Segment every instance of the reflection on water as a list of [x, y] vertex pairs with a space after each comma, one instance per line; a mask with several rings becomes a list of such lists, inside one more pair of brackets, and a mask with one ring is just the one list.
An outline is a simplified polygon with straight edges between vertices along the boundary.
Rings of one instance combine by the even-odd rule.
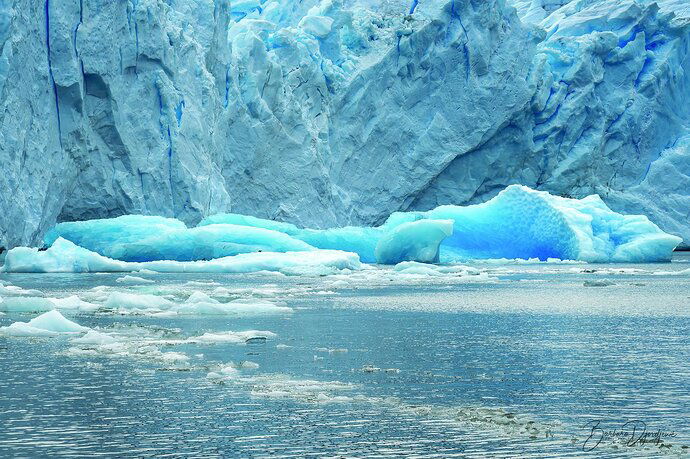
[[[492, 456], [631, 456], [684, 455], [690, 442], [690, 369], [690, 277], [629, 272], [587, 273], [582, 266], [539, 266], [494, 267], [498, 283], [354, 289], [349, 287], [323, 296], [303, 287], [326, 281], [319, 279], [266, 279], [254, 276], [156, 276], [157, 287], [188, 282], [214, 280], [225, 287], [255, 289], [271, 282], [279, 292], [297, 288], [301, 293], [281, 298], [295, 313], [254, 317], [194, 317], [174, 318], [94, 313], [70, 316], [79, 323], [128, 340], [128, 354], [77, 353], [68, 338], [0, 338], [0, 456], [106, 455], [243, 456], [480, 456], [490, 451]], [[644, 421], [650, 431], [674, 432], [669, 449], [652, 444], [627, 446], [607, 439], [589, 454], [581, 449], [595, 419], [611, 431], [632, 420]], [[102, 284], [116, 286], [115, 276], [44, 275], [4, 276], [0, 281], [57, 295], [79, 292]], [[206, 333], [265, 329], [277, 335], [245, 344], [227, 341], [211, 344], [190, 338]], [[146, 352], [150, 347], [187, 356], [187, 361], [166, 361]], [[31, 318], [32, 314], [9, 313], [0, 317], [0, 325]], [[585, 280], [605, 277], [613, 283], [604, 287], [584, 287]], [[670, 266], [646, 265], [639, 269], [662, 271]]]

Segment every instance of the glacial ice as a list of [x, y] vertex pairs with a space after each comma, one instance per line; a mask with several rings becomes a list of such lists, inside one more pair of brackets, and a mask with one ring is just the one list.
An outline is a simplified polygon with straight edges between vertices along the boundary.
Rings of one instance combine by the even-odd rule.
[[116, 279], [116, 282], [126, 285], [134, 285], [147, 284], [154, 283], [154, 281], [137, 276], [126, 275]]
[[245, 253], [266, 251], [271, 252], [308, 251], [314, 248], [281, 232], [229, 224], [217, 224], [188, 229], [183, 222], [173, 219], [164, 219], [153, 217], [132, 215], [124, 217], [78, 222], [60, 223], [48, 233], [44, 241], [46, 246], [51, 246], [57, 238], [62, 237], [82, 247], [106, 257], [123, 261], [140, 262], [165, 260], [182, 261], [208, 260]]
[[274, 338], [278, 335], [270, 331], [252, 330], [246, 330], [248, 331], [234, 332], [230, 331], [226, 332], [208, 332], [198, 336], [188, 338], [186, 341], [190, 343], [209, 344], [229, 343], [238, 344], [244, 344], [249, 340], [255, 338]]
[[186, 229], [186, 224], [176, 219], [152, 216], [125, 215], [109, 219], [98, 219], [74, 222], [67, 222], [58, 224], [47, 233], [44, 238], [45, 246], [50, 247], [57, 239], [62, 238], [70, 241], [79, 246], [111, 258], [120, 258], [110, 256], [111, 250], [116, 250], [121, 246], [141, 241], [151, 237], [159, 237], [171, 231]]
[[90, 251], [62, 238], [58, 238], [51, 247], [44, 251], [35, 248], [17, 247], [9, 251], [2, 270], [8, 272], [131, 272], [143, 269], [167, 273], [247, 273], [265, 271], [291, 272], [300, 268], [316, 273], [330, 273], [345, 269], [356, 270], [361, 266], [357, 254], [333, 250], [316, 250], [305, 252], [288, 252], [284, 253], [262, 252], [248, 253], [206, 261], [184, 262], [172, 261], [126, 262], [111, 259]]
[[[269, 228], [284, 232], [317, 248], [341, 249], [356, 252], [364, 262], [396, 263], [405, 260], [427, 262], [435, 260], [417, 253], [413, 256], [405, 253], [424, 240], [419, 249], [433, 254], [440, 241], [440, 260], [445, 262], [472, 259], [506, 258], [578, 260], [592, 262], [648, 262], [669, 260], [673, 249], [682, 241], [678, 237], [664, 233], [645, 216], [623, 215], [613, 212], [596, 194], [579, 200], [560, 197], [512, 184], [486, 203], [468, 206], [441, 206], [426, 212], [398, 212], [390, 216], [382, 226], [371, 228], [346, 227], [323, 230], [300, 229], [292, 225], [233, 214], [222, 214], [203, 220], [200, 225], [223, 222]], [[404, 237], [396, 241], [399, 245], [380, 260], [376, 253], [377, 244], [384, 243], [412, 223], [432, 220], [450, 220], [454, 222], [452, 232], [439, 240], [425, 240], [430, 236], [425, 225], [423, 231], [404, 230]]]
[[[488, 202], [467, 206], [441, 206], [426, 212], [396, 212], [379, 227], [348, 227], [323, 230], [307, 229], [257, 218], [231, 214], [218, 215], [201, 222], [197, 228], [169, 230], [159, 237], [151, 237], [145, 227], [147, 218], [134, 219], [136, 231], [123, 230], [123, 239], [110, 230], [111, 223], [106, 220], [70, 224], [70, 237], [123, 260], [116, 260], [97, 254], [60, 237], [45, 251], [27, 248], [14, 248], [7, 254], [4, 269], [8, 272], [80, 272], [149, 270], [163, 272], [243, 272], [276, 271], [292, 275], [324, 275], [340, 269], [358, 269], [359, 261], [395, 264], [402, 261], [433, 262], [456, 262], [474, 259], [554, 259], [593, 262], [647, 262], [668, 261], [681, 239], [663, 232], [645, 216], [624, 215], [613, 212], [596, 194], [579, 200], [561, 197], [512, 184]], [[142, 240], [136, 240], [133, 234], [144, 234]], [[206, 261], [175, 261], [199, 259], [210, 259]], [[155, 260], [135, 262], [130, 259]]]
[[39, 9], [34, 0], [17, 0], [0, 7], [0, 161], [5, 169], [0, 178], [0, 246], [36, 245], [55, 223], [136, 214], [173, 216], [189, 225], [220, 212], [244, 213], [316, 228], [379, 225], [394, 211], [424, 211], [446, 204], [466, 205], [488, 201], [507, 185], [518, 183], [564, 196], [582, 197], [596, 193], [616, 212], [647, 215], [665, 231], [688, 239], [690, 110], [687, 99], [690, 82], [690, 9], [684, 0], [483, 0], [352, 0], [258, 1], [209, 2], [196, 0], [116, 2], [110, 0], [54, 1]]
[[453, 234], [454, 220], [432, 220], [426, 219], [412, 222], [403, 223], [382, 235], [377, 243], [375, 251], [377, 262], [383, 264], [395, 264], [405, 261], [414, 261], [426, 263], [439, 263], [439, 247], [444, 239]]
[[64, 298], [53, 298], [26, 296], [18, 296], [4, 297], [0, 296], [0, 311], [11, 312], [43, 312], [55, 309], [69, 310], [81, 312], [90, 312], [95, 310], [99, 307], [95, 304], [81, 300], [78, 296], [74, 295]]
[[537, 258], [544, 261], [550, 258], [596, 262], [646, 262], [669, 261], [673, 251], [682, 241], [679, 237], [664, 233], [645, 216], [619, 214], [610, 210], [598, 196], [592, 195], [580, 200], [558, 197], [545, 192], [535, 191], [523, 186], [513, 185], [500, 192], [496, 197], [485, 203], [466, 207], [452, 206], [442, 206], [420, 215], [426, 218], [451, 219], [455, 221], [453, 234], [442, 242], [442, 254], [451, 259], [484, 258]]
[[87, 332], [89, 329], [67, 319], [56, 310], [51, 310], [31, 320], [27, 323], [23, 322], [15, 322], [6, 327], [0, 327], [0, 334], [11, 336], [56, 336], [62, 334], [73, 334]]
[[243, 299], [238, 299], [224, 303], [218, 301], [201, 292], [194, 292], [185, 302], [177, 303], [158, 295], [126, 292], [112, 292], [103, 304], [104, 308], [125, 313], [143, 314], [147, 315], [159, 313], [167, 313], [172, 316], [183, 315], [225, 315], [252, 316], [282, 314], [289, 314], [293, 312], [291, 308], [266, 301], [255, 301]]

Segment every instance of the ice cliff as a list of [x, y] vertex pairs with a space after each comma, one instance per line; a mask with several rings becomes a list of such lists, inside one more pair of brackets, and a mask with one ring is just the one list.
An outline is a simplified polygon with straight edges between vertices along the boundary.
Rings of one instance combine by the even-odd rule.
[[375, 226], [394, 211], [424, 211], [446, 204], [462, 205], [486, 202], [506, 186], [516, 183], [578, 199], [596, 192], [614, 211], [647, 215], [664, 230], [690, 240], [690, 103], [690, 9], [684, 0], [606, 0], [416, 0], [314, 0], [292, 1], [262, 0], [6, 0], [0, 3], [0, 152], [0, 246], [37, 244], [56, 222], [141, 214], [175, 217], [190, 225], [222, 211], [245, 214], [319, 228], [350, 225]]

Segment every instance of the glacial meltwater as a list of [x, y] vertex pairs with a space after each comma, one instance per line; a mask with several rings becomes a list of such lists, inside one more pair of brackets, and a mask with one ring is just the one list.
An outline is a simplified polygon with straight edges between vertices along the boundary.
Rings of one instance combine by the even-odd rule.
[[[470, 270], [439, 273], [420, 265], [399, 273], [384, 267], [369, 267], [361, 272], [320, 276], [288, 276], [270, 273], [228, 275], [135, 273], [129, 274], [1, 274], [0, 328], [34, 319], [53, 303], [65, 318], [91, 330], [87, 333], [53, 333], [24, 336], [0, 332], [0, 457], [76, 455], [91, 456], [255, 457], [366, 456], [478, 457], [490, 450], [493, 457], [623, 457], [690, 456], [690, 255], [676, 254], [672, 263], [628, 265], [616, 264], [486, 262], [469, 264]], [[233, 306], [218, 312], [213, 305]]]

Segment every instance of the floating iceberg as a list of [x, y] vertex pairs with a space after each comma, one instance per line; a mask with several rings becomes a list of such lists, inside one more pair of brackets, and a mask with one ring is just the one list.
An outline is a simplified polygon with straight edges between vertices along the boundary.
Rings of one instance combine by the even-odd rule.
[[532, 190], [525, 186], [511, 185], [486, 203], [464, 207], [456, 206], [442, 206], [430, 211], [416, 214], [420, 218], [451, 219], [455, 222], [453, 234], [442, 242], [441, 257], [447, 259], [490, 258], [514, 258], [546, 260], [550, 258], [577, 260], [592, 262], [654, 262], [670, 260], [672, 252], [681, 242], [681, 238], [663, 232], [645, 216], [619, 214], [610, 210], [598, 195], [592, 195], [579, 200], [554, 196], [546, 192]]
[[[317, 248], [339, 249], [357, 252], [364, 262], [377, 262], [376, 248], [380, 241], [391, 239], [400, 226], [423, 220], [453, 220], [452, 234], [442, 240], [439, 252], [441, 262], [500, 258], [577, 260], [591, 262], [652, 262], [669, 260], [673, 249], [681, 242], [680, 238], [663, 232], [645, 216], [629, 216], [614, 212], [595, 194], [579, 200], [554, 196], [546, 192], [536, 191], [524, 186], [511, 185], [486, 203], [467, 206], [441, 206], [426, 212], [400, 212], [392, 214], [382, 226], [370, 228], [347, 227], [324, 230], [300, 229], [293, 225], [233, 214], [222, 214], [202, 220], [199, 226], [221, 222], [254, 226], [282, 231]], [[404, 260], [426, 262], [430, 261], [409, 256], [425, 233], [421, 232], [413, 238], [398, 239], [397, 253], [388, 253], [378, 262], [393, 263]], [[428, 245], [421, 244], [423, 251], [433, 250], [435, 240]]]
[[196, 337], [189, 337], [186, 341], [190, 343], [209, 344], [221, 344], [225, 343], [242, 344], [246, 343], [249, 340], [260, 338], [266, 339], [269, 338], [274, 338], [278, 335], [270, 331], [252, 330], [247, 331], [237, 332], [227, 331], [229, 332], [208, 332]]
[[288, 314], [294, 312], [291, 308], [277, 305], [267, 301], [234, 300], [226, 303], [222, 303], [201, 292], [195, 292], [183, 303], [176, 303], [157, 295], [120, 292], [113, 292], [104, 303], [105, 308], [127, 313], [147, 314], [165, 312], [174, 315], [236, 315], [247, 316], [281, 314]]
[[0, 311], [9, 312], [43, 312], [55, 309], [55, 304], [48, 299], [41, 297], [10, 297], [4, 298], [0, 297]]
[[69, 310], [83, 312], [89, 312], [98, 309], [98, 305], [81, 300], [78, 296], [73, 295], [65, 298], [51, 298], [27, 296], [0, 297], [0, 311], [11, 312], [43, 312], [58, 309]]
[[169, 232], [177, 230], [183, 230], [187, 228], [184, 223], [176, 219], [152, 216], [127, 215], [109, 219], [100, 219], [72, 222], [59, 223], [44, 236], [44, 244], [49, 247], [60, 238], [68, 240], [79, 246], [112, 258], [111, 251], [118, 250], [121, 246], [142, 241], [150, 237], [160, 237]]
[[439, 251], [440, 245], [444, 239], [452, 235], [454, 222], [450, 220], [421, 220], [401, 224], [383, 235], [379, 240], [375, 250], [377, 262], [383, 264], [394, 264], [405, 261], [414, 261], [426, 263], [439, 263]]
[[23, 322], [16, 322], [7, 327], [0, 327], [0, 334], [12, 336], [56, 336], [62, 334], [70, 334], [87, 332], [89, 329], [67, 319], [56, 310], [52, 310], [41, 315], [33, 319], [27, 323]]
[[[340, 269], [358, 269], [357, 253], [363, 262], [393, 264], [403, 261], [432, 262], [454, 262], [472, 259], [555, 259], [594, 262], [646, 262], [667, 261], [681, 239], [663, 232], [645, 216], [630, 216], [613, 212], [596, 194], [580, 199], [564, 198], [512, 184], [488, 202], [467, 206], [441, 206], [426, 212], [396, 212], [380, 227], [349, 227], [320, 230], [299, 228], [293, 225], [234, 214], [221, 214], [204, 220], [194, 229], [179, 228], [167, 219], [151, 221], [158, 235], [144, 229], [149, 217], [131, 218], [134, 230], [124, 229], [121, 238], [112, 228], [126, 227], [121, 216], [116, 225], [106, 220], [77, 223], [52, 231], [72, 238], [71, 242], [60, 237], [44, 252], [26, 248], [16, 248], [7, 253], [5, 270], [11, 272], [27, 271], [52, 272], [131, 271], [142, 269], [161, 272], [240, 272], [279, 271], [286, 274], [322, 275]], [[118, 259], [105, 257], [104, 252]], [[191, 262], [198, 259], [211, 260]]]
[[81, 337], [72, 339], [71, 342], [75, 344], [90, 345], [107, 345], [116, 343], [117, 341], [114, 337], [108, 334], [96, 331], [97, 330], [89, 330], [86, 334]]
[[126, 275], [117, 279], [116, 278], [116, 282], [121, 284], [128, 285], [134, 285], [147, 284], [154, 283], [154, 281], [140, 277], [135, 276]]
[[206, 261], [185, 262], [173, 261], [127, 262], [110, 259], [88, 250], [62, 238], [58, 238], [51, 247], [44, 251], [35, 248], [17, 247], [8, 252], [3, 270], [5, 272], [131, 272], [145, 269], [150, 271], [172, 273], [184, 272], [189, 273], [247, 273], [263, 271], [289, 272], [297, 268], [308, 269], [312, 272], [326, 274], [345, 269], [355, 270], [360, 268], [360, 262], [357, 254], [334, 250], [316, 250], [305, 252], [287, 252], [283, 253], [261, 252], [243, 254]]
[[110, 258], [122, 261], [142, 262], [163, 260], [182, 261], [208, 260], [245, 253], [260, 252], [285, 252], [315, 250], [312, 246], [300, 240], [293, 238], [282, 232], [267, 229], [228, 224], [216, 224], [187, 229], [185, 224], [178, 220], [166, 218], [132, 215], [118, 218], [65, 223], [59, 224], [47, 234], [44, 242], [48, 247], [61, 237], [89, 250]]

